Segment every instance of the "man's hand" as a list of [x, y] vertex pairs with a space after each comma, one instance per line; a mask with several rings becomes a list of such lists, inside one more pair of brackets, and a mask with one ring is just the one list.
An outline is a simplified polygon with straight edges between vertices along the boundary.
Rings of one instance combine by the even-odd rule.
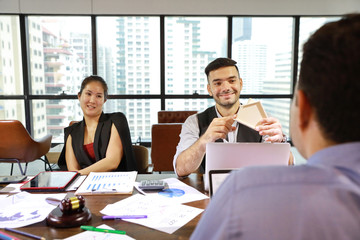
[[214, 118], [213, 120], [206, 131], [202, 136], [201, 138], [202, 140], [205, 144], [210, 142], [214, 142], [218, 139], [225, 139], [228, 133], [235, 130], [237, 128], [232, 126], [236, 117], [236, 115], [232, 116], [218, 118]]
[[210, 142], [214, 142], [218, 139], [225, 139], [228, 133], [237, 129], [232, 126], [236, 117], [236, 115], [234, 116], [225, 117], [219, 118], [214, 118], [206, 131], [195, 143], [185, 150], [178, 155], [176, 162], [176, 171], [179, 176], [186, 176], [198, 169], [201, 163], [206, 151], [206, 144]]
[[267, 117], [269, 118], [264, 118], [260, 121], [260, 125], [255, 128], [259, 133], [259, 134], [263, 136], [267, 136], [265, 139], [265, 141], [274, 142], [282, 142], [284, 137], [282, 130], [281, 125], [278, 119], [271, 117]]

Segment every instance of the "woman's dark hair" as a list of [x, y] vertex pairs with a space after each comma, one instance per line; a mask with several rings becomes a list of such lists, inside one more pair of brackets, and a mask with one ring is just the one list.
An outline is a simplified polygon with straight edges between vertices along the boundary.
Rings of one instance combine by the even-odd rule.
[[81, 95], [83, 90], [86, 86], [88, 84], [91, 82], [100, 82], [102, 84], [104, 91], [104, 99], [106, 100], [108, 96], [108, 87], [105, 81], [102, 77], [96, 75], [92, 75], [87, 77], [82, 81], [81, 86], [79, 93]]
[[358, 125], [360, 117], [360, 99], [359, 95], [360, 89], [360, 14], [351, 14], [338, 21], [325, 24], [312, 35], [304, 45], [298, 85], [298, 89], [304, 92], [315, 112], [318, 121], [323, 133], [328, 139], [338, 143], [342, 143], [360, 140], [360, 129]]

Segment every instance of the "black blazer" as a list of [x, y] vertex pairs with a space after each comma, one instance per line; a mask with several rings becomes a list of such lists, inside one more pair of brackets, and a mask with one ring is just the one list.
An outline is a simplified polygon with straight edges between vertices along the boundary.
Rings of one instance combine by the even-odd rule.
[[[116, 113], [106, 114], [102, 113], [99, 119], [99, 122], [95, 134], [94, 144], [95, 162], [105, 158], [107, 148], [109, 143], [112, 123], [114, 124], [120, 136], [122, 143], [124, 153], [120, 163], [116, 171], [130, 171], [137, 170], [137, 168], [132, 146], [131, 138], [127, 120], [124, 114], [120, 112]], [[66, 142], [69, 135], [72, 137], [72, 145], [75, 156], [80, 165], [81, 169], [85, 168], [93, 164], [93, 162], [86, 153], [83, 148], [84, 140], [84, 135], [85, 121], [83, 120], [64, 129], [65, 136], [64, 141], [64, 147], [59, 158], [58, 163], [60, 169], [66, 171], [67, 169], [65, 157]]]

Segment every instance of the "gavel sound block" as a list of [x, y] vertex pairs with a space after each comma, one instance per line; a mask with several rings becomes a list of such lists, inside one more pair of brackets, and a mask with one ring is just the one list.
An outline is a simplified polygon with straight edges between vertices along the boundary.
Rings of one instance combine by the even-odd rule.
[[75, 197], [67, 198], [63, 199], [57, 207], [48, 215], [47, 220], [47, 224], [54, 227], [64, 228], [69, 227], [74, 227], [82, 225], [87, 222], [91, 219], [91, 214], [88, 208], [85, 207], [85, 200], [83, 196], [77, 196]]

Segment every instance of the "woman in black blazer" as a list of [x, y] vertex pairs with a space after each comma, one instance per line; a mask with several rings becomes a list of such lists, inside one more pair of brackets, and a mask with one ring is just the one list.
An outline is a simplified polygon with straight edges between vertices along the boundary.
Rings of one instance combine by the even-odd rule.
[[107, 94], [108, 88], [104, 79], [98, 76], [89, 76], [83, 80], [78, 97], [84, 117], [82, 121], [76, 123], [64, 129], [65, 135], [65, 143], [64, 148], [58, 162], [60, 169], [72, 171], [77, 171], [81, 174], [87, 174], [91, 172], [122, 171], [129, 171], [136, 170], [136, 164], [132, 148], [130, 133], [126, 117], [123, 113], [119, 113], [104, 114], [102, 108], [107, 99]]

